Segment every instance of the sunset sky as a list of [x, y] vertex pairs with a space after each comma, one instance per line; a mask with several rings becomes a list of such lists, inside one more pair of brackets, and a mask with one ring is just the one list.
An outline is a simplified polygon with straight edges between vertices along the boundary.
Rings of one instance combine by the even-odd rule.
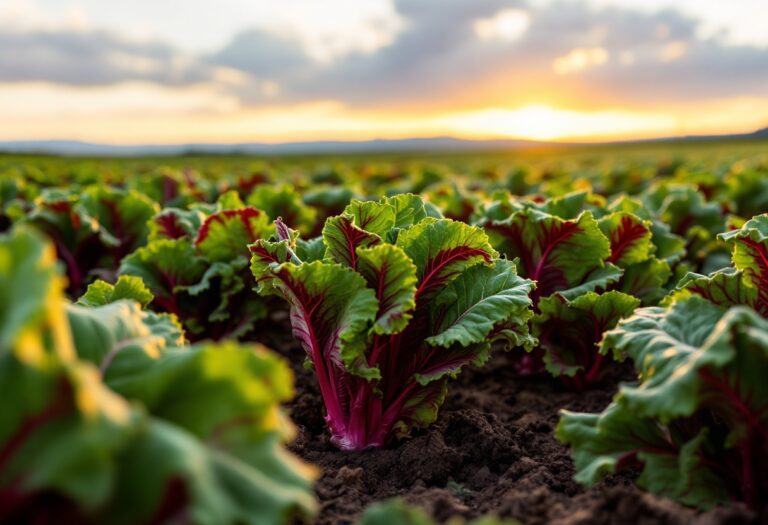
[[0, 0], [0, 140], [33, 139], [75, 139], [107, 143], [266, 142], [336, 139], [351, 140], [446, 135], [470, 138], [513, 137], [552, 140], [590, 140], [751, 131], [768, 125], [768, 3], [764, 0], [343, 0], [191, 0], [176, 2], [154, 0]]

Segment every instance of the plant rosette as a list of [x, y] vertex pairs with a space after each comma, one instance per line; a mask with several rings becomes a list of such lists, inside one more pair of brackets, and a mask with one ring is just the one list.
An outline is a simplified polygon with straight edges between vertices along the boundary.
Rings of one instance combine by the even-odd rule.
[[513, 262], [499, 258], [482, 229], [440, 217], [417, 196], [404, 194], [374, 202], [353, 201], [341, 215], [327, 219], [323, 232], [324, 251], [303, 249], [296, 233], [277, 220], [275, 240], [261, 240], [251, 245], [253, 272], [261, 295], [278, 295], [289, 303], [293, 334], [305, 349], [320, 386], [332, 442], [345, 451], [381, 446], [433, 422], [445, 397], [447, 383], [467, 364], [481, 365], [488, 360], [493, 342], [503, 342], [508, 349], [517, 346], [531, 347], [535, 341], [528, 331], [528, 322], [532, 315], [530, 295], [534, 283], [518, 276]]

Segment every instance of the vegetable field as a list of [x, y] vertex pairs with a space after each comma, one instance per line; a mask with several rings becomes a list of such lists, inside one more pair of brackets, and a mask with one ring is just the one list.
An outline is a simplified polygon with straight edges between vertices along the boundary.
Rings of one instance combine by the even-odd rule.
[[768, 519], [768, 143], [757, 140], [563, 148], [501, 153], [278, 158], [212, 157], [89, 159], [30, 156], [0, 156], [0, 522], [47, 524], [392, 524], [760, 523]]

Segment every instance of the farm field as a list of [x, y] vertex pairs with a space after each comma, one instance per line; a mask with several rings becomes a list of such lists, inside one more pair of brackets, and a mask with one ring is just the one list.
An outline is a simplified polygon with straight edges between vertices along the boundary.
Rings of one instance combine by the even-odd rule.
[[75, 158], [27, 155], [0, 155], [0, 523], [402, 524], [766, 523], [768, 509], [768, 140], [725, 140], [547, 147], [505, 152], [261, 157]]

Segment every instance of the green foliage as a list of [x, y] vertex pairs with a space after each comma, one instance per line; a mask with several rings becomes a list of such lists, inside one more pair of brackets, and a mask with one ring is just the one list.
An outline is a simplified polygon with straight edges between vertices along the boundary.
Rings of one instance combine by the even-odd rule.
[[666, 305], [693, 295], [698, 295], [716, 304], [724, 306], [745, 305], [749, 306], [762, 315], [768, 318], [768, 215], [759, 215], [744, 223], [742, 227], [721, 234], [717, 237], [724, 241], [731, 248], [733, 267], [725, 268], [707, 275], [688, 273], [679, 282], [676, 290], [664, 300]]
[[530, 346], [535, 342], [528, 333], [532, 283], [517, 276], [514, 263], [499, 258], [481, 229], [447, 219], [431, 217], [428, 207], [415, 195], [400, 195], [373, 202], [353, 201], [343, 215], [328, 220], [322, 234], [326, 251], [323, 260], [304, 262], [296, 255], [297, 236], [280, 221], [276, 222], [277, 240], [255, 242], [251, 267], [260, 294], [281, 296], [290, 306], [294, 336], [300, 341], [313, 365], [325, 403], [332, 441], [343, 449], [355, 450], [380, 446], [434, 421], [445, 394], [447, 381], [469, 363], [482, 364], [488, 359], [492, 341], [504, 341], [507, 347]]
[[124, 275], [118, 278], [117, 282], [113, 285], [102, 280], [98, 280], [90, 284], [86, 292], [77, 302], [77, 304], [90, 307], [102, 306], [123, 299], [129, 299], [138, 303], [143, 307], [148, 305], [155, 298], [139, 277]]
[[598, 381], [611, 360], [598, 353], [597, 346], [605, 332], [642, 303], [655, 305], [665, 294], [665, 285], [672, 275], [669, 263], [655, 255], [660, 249], [654, 242], [653, 222], [632, 213], [638, 209], [631, 200], [609, 208], [604, 199], [587, 192], [575, 192], [539, 202], [497, 194], [493, 203], [485, 208], [478, 220], [488, 233], [494, 247], [508, 258], [518, 260], [522, 274], [537, 282], [532, 297], [538, 313], [532, 320], [533, 332], [541, 341], [532, 358], [521, 359], [525, 364], [518, 367], [522, 373], [532, 373], [544, 368], [572, 388], [583, 389]]
[[300, 194], [290, 185], [275, 186], [271, 185], [260, 185], [247, 197], [247, 204], [265, 212], [270, 220], [275, 220], [280, 217], [287, 225], [304, 233], [309, 233], [314, 227], [316, 215], [314, 208], [306, 206], [302, 201]]
[[539, 302], [540, 313], [534, 318], [534, 335], [539, 339], [541, 347], [544, 351], [544, 361], [547, 371], [556, 376], [565, 376], [569, 378], [567, 382], [580, 389], [591, 383], [598, 381], [601, 373], [604, 354], [598, 351], [598, 346], [605, 332], [615, 327], [619, 320], [630, 315], [640, 304], [640, 300], [618, 291], [612, 291], [602, 294], [588, 292], [571, 301], [557, 293]]
[[34, 207], [19, 221], [33, 225], [48, 235], [54, 242], [58, 256], [66, 266], [69, 280], [69, 290], [74, 294], [81, 293], [89, 281], [95, 276], [111, 275], [126, 254], [144, 244], [148, 236], [147, 220], [159, 210], [157, 204], [135, 191], [100, 186], [89, 186], [82, 190], [45, 189], [35, 200]]
[[703, 508], [734, 498], [758, 507], [768, 493], [768, 478], [765, 471], [755, 467], [766, 462], [768, 426], [768, 383], [764, 380], [768, 365], [768, 322], [751, 309], [739, 306], [726, 309], [696, 296], [675, 303], [668, 309], [653, 307], [641, 309], [605, 336], [602, 350], [631, 358], [638, 372], [640, 383], [623, 385], [613, 403], [600, 414], [581, 414], [564, 411], [557, 431], [558, 438], [572, 446], [577, 480], [591, 485], [606, 474], [637, 463], [643, 468], [638, 483], [649, 491]]
[[[509, 365], [524, 373], [548, 370], [573, 389], [588, 388], [615, 359], [633, 358], [641, 382], [624, 387], [616, 403], [603, 414], [568, 415], [580, 480], [593, 482], [606, 472], [631, 466], [640, 472], [640, 485], [698, 507], [733, 498], [753, 503], [765, 498], [762, 392], [753, 375], [762, 373], [763, 319], [768, 315], [768, 194], [765, 143], [730, 141], [701, 148], [678, 144], [499, 154], [268, 158], [205, 156], [158, 159], [84, 159], [6, 155], [0, 159], [0, 234], [15, 229], [0, 242], [0, 386], [5, 394], [0, 423], [12, 426], [51, 407], [69, 411], [30, 433], [29, 447], [0, 462], [0, 522], [35, 522], [41, 509], [55, 509], [57, 522], [109, 521], [170, 521], [172, 517], [148, 513], [188, 500], [191, 521], [279, 522], [270, 509], [309, 507], [307, 485], [282, 449], [286, 425], [261, 442], [265, 421], [228, 428], [225, 422], [285, 401], [288, 370], [256, 346], [184, 344], [185, 339], [272, 339], [279, 326], [259, 321], [282, 304], [255, 296], [253, 287], [287, 299], [298, 339], [327, 350], [313, 363], [319, 378], [332, 375], [323, 392], [331, 414], [335, 397], [350, 435], [361, 436], [371, 414], [383, 416], [394, 440], [434, 421], [450, 380], [466, 364], [483, 364], [493, 343], [533, 349], [510, 355]], [[3, 492], [22, 470], [31, 490], [10, 506]], [[434, 266], [434, 253], [447, 253], [460, 245], [469, 249], [466, 257]], [[257, 248], [261, 261], [251, 273], [249, 244]], [[62, 287], [78, 304], [63, 305]], [[29, 226], [47, 236], [52, 244], [41, 243]], [[56, 258], [66, 271], [66, 282], [56, 270]], [[703, 369], [720, 381], [718, 393]], [[359, 402], [356, 420], [346, 408]], [[64, 501], [52, 507], [51, 491]], [[712, 357], [729, 362], [718, 369]], [[528, 295], [534, 310], [521, 306]]]
[[288, 522], [296, 513], [310, 515], [316, 506], [310, 489], [313, 472], [286, 453], [282, 446], [293, 432], [278, 406], [292, 396], [291, 377], [287, 364], [260, 346], [221, 345], [184, 346], [179, 328], [170, 317], [141, 311], [135, 301], [121, 300], [90, 308], [65, 304], [62, 294], [63, 280], [56, 272], [52, 247], [31, 231], [17, 229], [0, 239], [1, 289], [19, 300], [0, 304], [0, 387], [6, 396], [0, 422], [0, 499], [5, 502], [0, 510], [0, 521], [11, 523], [50, 522], [136, 523], [168, 520], [182, 513], [195, 523], [236, 523], [267, 524]]
[[153, 296], [152, 307], [177, 316], [191, 339], [241, 338], [252, 332], [257, 321], [265, 317], [267, 312], [265, 304], [249, 292], [254, 282], [248, 270], [248, 245], [258, 239], [270, 235], [273, 231], [266, 215], [257, 209], [249, 207], [227, 208], [241, 204], [237, 193], [225, 195], [213, 208], [212, 213], [166, 209], [150, 221], [151, 241], [123, 259], [120, 268], [120, 276], [135, 276], [142, 280]]

